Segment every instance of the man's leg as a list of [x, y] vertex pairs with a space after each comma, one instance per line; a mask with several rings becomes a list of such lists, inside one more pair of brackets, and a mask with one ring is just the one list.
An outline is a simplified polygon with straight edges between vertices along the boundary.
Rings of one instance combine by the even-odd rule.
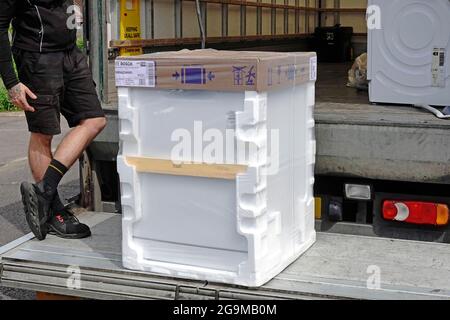
[[81, 120], [79, 124], [70, 131], [62, 141], [58, 147], [53, 159], [50, 164], [44, 176], [43, 182], [39, 184], [47, 196], [49, 195], [52, 200], [52, 211], [49, 219], [47, 223], [48, 232], [52, 233], [64, 238], [83, 238], [91, 235], [91, 231], [87, 225], [80, 223], [69, 208], [65, 208], [61, 201], [57, 192], [57, 188], [60, 181], [64, 175], [80, 156], [91, 142], [103, 129], [106, 125], [106, 119], [102, 117]]
[[[52, 208], [54, 212], [63, 211], [65, 207], [59, 196], [57, 189], [59, 183], [63, 176], [80, 156], [94, 138], [102, 131], [106, 124], [105, 118], [95, 118], [81, 121], [79, 125], [71, 130], [62, 141], [57, 150], [53, 159], [49, 145], [48, 150], [45, 156], [43, 151], [39, 150], [39, 155], [35, 155], [33, 158], [34, 165], [30, 165], [34, 174], [35, 181], [38, 183], [45, 179], [49, 180], [47, 185], [51, 184], [52, 188], [50, 193], [53, 198]], [[31, 152], [30, 159], [32, 159]]]
[[51, 150], [51, 145], [53, 137], [54, 136], [37, 133], [31, 133], [29, 148], [29, 162], [33, 177], [36, 182], [41, 182], [44, 178], [45, 173], [49, 166], [53, 158], [57, 160], [69, 169], [81, 155], [96, 136], [103, 130], [106, 125], [106, 118], [94, 118], [92, 119], [82, 120], [78, 126], [72, 129], [62, 141], [58, 147], [54, 157], [53, 157]]
[[76, 161], [95, 137], [103, 130], [106, 125], [106, 119], [103, 117], [82, 120], [79, 125], [72, 129], [64, 138], [58, 147], [53, 157], [51, 151], [51, 140], [46, 136], [35, 134], [32, 135], [32, 139], [30, 143], [30, 150], [29, 157], [34, 179], [44, 192], [42, 193], [49, 201], [53, 201], [53, 209], [57, 211], [65, 209], [57, 194], [57, 189], [60, 182], [63, 177]]
[[[106, 124], [105, 118], [96, 118], [81, 121], [80, 125], [71, 130], [61, 143], [55, 155], [55, 159], [59, 160], [63, 164], [68, 168], [70, 168], [95, 137], [102, 131]], [[41, 182], [53, 158], [51, 147], [53, 136], [37, 133], [31, 133], [29, 147], [29, 163], [33, 177], [36, 183]]]
[[[106, 122], [106, 118], [95, 118], [91, 119], [82, 120], [78, 126], [72, 129], [62, 141], [53, 157], [51, 147], [52, 136], [35, 133], [31, 134], [29, 153], [29, 161], [34, 180], [39, 184], [44, 184], [46, 193], [49, 199], [53, 199], [57, 194], [57, 188], [63, 176], [70, 168], [80, 156], [94, 138], [104, 129]], [[62, 206], [58, 206], [56, 210], [62, 210]]]
[[72, 129], [63, 140], [58, 147], [53, 157], [69, 169], [81, 155], [92, 141], [106, 126], [106, 119], [102, 117], [97, 118], [82, 120], [79, 125]]
[[49, 165], [53, 158], [52, 154], [51, 147], [53, 136], [36, 133], [31, 133], [30, 138], [28, 155], [30, 168], [34, 179], [37, 183], [43, 180], [46, 171]]
[[[43, 180], [48, 169], [50, 165], [53, 160], [53, 157], [51, 148], [53, 136], [39, 133], [31, 133], [30, 138], [28, 157], [29, 159], [29, 165], [35, 182], [39, 183]], [[64, 209], [64, 205], [59, 197], [57, 192], [52, 206], [54, 210], [60, 210]]]
[[[43, 180], [48, 169], [50, 165], [53, 160], [53, 156], [51, 148], [53, 137], [52, 135], [48, 135], [37, 133], [31, 133], [30, 138], [28, 158], [29, 158], [29, 165], [35, 182], [39, 183]], [[52, 210], [64, 210], [64, 205], [59, 197], [57, 191], [52, 205]]]
[[[58, 194], [58, 186], [62, 178], [84, 151], [91, 142], [104, 128], [107, 120], [103, 117], [95, 118], [82, 120], [79, 125], [72, 129], [64, 138], [58, 147], [53, 158], [51, 151], [51, 144], [45, 147], [39, 145], [37, 154], [33, 156], [34, 170], [32, 165], [33, 175], [36, 181], [43, 191], [46, 198], [52, 201], [52, 208], [54, 213], [64, 211], [64, 206]], [[30, 152], [30, 159], [32, 158]]]
[[51, 149], [51, 136], [33, 133], [31, 137], [30, 144], [29, 159], [34, 178], [37, 183], [34, 186], [24, 182], [21, 187], [27, 221], [33, 232], [39, 240], [43, 240], [48, 232], [52, 232], [57, 235], [64, 238], [83, 238], [89, 236], [91, 233], [88, 226], [79, 222], [70, 210], [66, 209], [62, 203], [57, 192], [58, 185], [65, 174], [91, 142], [106, 126], [106, 119], [102, 117], [81, 120], [79, 124], [70, 131], [60, 144], [53, 159]]
[[51, 206], [51, 200], [49, 199], [43, 202], [39, 200], [39, 198], [44, 199], [45, 197], [37, 185], [41, 183], [45, 178], [52, 160], [52, 156], [51, 147], [53, 136], [52, 134], [44, 134], [35, 132], [31, 132], [29, 146], [28, 156], [30, 168], [34, 179], [38, 184], [34, 185], [25, 182], [21, 184], [21, 194], [27, 221], [30, 228], [39, 240], [43, 240], [47, 233], [46, 223]]

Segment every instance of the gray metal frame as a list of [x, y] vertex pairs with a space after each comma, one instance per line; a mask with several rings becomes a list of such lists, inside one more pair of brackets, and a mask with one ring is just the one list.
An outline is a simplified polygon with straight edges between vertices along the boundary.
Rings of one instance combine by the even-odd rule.
[[94, 80], [96, 82], [98, 93], [102, 100], [104, 101], [106, 93], [108, 92], [108, 74], [106, 71], [107, 67], [106, 67], [108, 59], [108, 53], [106, 45], [107, 34], [106, 25], [108, 13], [108, 8], [105, 1], [88, 1], [89, 21], [90, 21], [89, 26], [89, 50], [90, 62]]
[[174, 0], [174, 4], [175, 26], [175, 38], [182, 38], [183, 36], [182, 29], [183, 31], [182, 24], [183, 15], [182, 12], [182, 0]]
[[349, 105], [342, 103], [321, 102], [316, 104], [316, 129], [317, 151], [316, 174], [368, 178], [374, 179], [445, 184], [450, 184], [450, 122], [436, 118], [432, 115], [418, 111], [411, 107], [398, 107], [362, 104], [358, 105]]

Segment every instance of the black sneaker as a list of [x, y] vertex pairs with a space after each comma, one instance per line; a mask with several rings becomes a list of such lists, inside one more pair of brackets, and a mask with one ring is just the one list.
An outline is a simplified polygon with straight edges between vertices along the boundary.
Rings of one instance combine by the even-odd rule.
[[91, 234], [90, 228], [86, 225], [80, 222], [71, 211], [67, 208], [63, 209], [65, 210], [61, 210], [56, 213], [53, 213], [47, 224], [48, 229], [48, 233], [55, 235], [62, 238], [71, 239], [80, 239], [85, 238], [90, 236]]
[[52, 202], [45, 197], [43, 192], [38, 185], [26, 182], [22, 183], [20, 188], [22, 196], [22, 200], [26, 217], [26, 220], [31, 230], [37, 239], [42, 240], [46, 239], [47, 231], [47, 226], [46, 224], [50, 215]]

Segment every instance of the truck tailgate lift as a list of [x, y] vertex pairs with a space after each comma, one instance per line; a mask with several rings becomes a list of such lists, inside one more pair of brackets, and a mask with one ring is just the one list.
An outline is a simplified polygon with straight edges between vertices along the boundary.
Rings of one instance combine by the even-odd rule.
[[[80, 218], [92, 227], [93, 237], [81, 240], [65, 240], [50, 236], [44, 241], [38, 243], [30, 234], [0, 249], [0, 280], [2, 286], [97, 299], [343, 299], [450, 299], [450, 251], [447, 244], [441, 244], [346, 235], [319, 233], [317, 243], [304, 255], [269, 283], [258, 289], [254, 289], [178, 279], [124, 269], [121, 264], [121, 216], [116, 214], [96, 213], [85, 213]], [[81, 280], [79, 287], [71, 285], [71, 275], [74, 270], [80, 270]]]

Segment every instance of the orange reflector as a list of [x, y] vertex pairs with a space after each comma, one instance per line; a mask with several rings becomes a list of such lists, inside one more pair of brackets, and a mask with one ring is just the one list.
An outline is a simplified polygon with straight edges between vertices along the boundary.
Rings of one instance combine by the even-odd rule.
[[449, 209], [447, 205], [445, 205], [439, 204], [437, 207], [437, 215], [436, 224], [442, 226], [447, 225], [449, 222]]
[[320, 197], [316, 197], [315, 200], [315, 219], [316, 219], [320, 220], [322, 217], [322, 199]]

